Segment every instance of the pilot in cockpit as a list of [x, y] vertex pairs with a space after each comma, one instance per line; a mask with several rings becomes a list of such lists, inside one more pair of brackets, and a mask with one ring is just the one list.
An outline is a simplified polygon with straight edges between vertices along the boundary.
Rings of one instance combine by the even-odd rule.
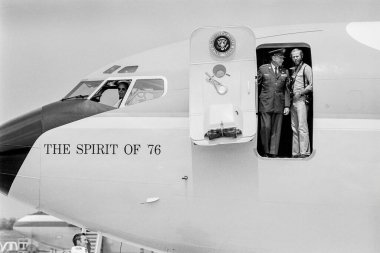
[[114, 106], [115, 107], [119, 108], [122, 101], [127, 91], [129, 84], [128, 82], [124, 81], [120, 81], [120, 83], [119, 81], [117, 85], [118, 87], [118, 94], [119, 98], [117, 102]]

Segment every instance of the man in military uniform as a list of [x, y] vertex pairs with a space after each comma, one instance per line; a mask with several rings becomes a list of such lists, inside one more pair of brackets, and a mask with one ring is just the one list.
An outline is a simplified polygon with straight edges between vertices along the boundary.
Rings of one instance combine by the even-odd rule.
[[272, 60], [270, 64], [265, 64], [259, 67], [258, 74], [258, 80], [259, 90], [261, 89], [259, 97], [259, 103], [260, 121], [261, 125], [260, 132], [261, 140], [263, 151], [263, 156], [268, 157], [277, 157], [280, 139], [283, 115], [289, 115], [290, 97], [287, 87], [289, 80], [289, 75], [288, 70], [282, 67], [284, 57], [285, 49], [277, 49], [269, 52]]

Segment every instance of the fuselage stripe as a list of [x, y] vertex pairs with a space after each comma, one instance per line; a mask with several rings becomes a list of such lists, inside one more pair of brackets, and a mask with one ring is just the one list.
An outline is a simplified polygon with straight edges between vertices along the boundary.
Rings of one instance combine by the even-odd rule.
[[59, 222], [55, 221], [56, 222], [51, 221], [47, 222], [40, 221], [42, 222], [30, 221], [20, 222], [22, 221], [15, 223], [14, 227], [34, 227], [32, 228], [41, 227], [76, 227], [63, 221]]

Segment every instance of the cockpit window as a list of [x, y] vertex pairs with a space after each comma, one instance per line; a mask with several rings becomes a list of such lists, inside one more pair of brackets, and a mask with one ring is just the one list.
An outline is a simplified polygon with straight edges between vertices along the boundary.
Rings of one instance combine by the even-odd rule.
[[92, 101], [117, 108], [131, 105], [154, 99], [164, 95], [166, 87], [165, 78], [161, 78], [152, 77], [148, 78], [133, 79], [135, 78], [126, 79], [108, 80], [104, 82], [103, 80], [93, 81], [82, 81], [64, 98], [61, 100], [74, 99], [88, 99]]
[[83, 97], [87, 97], [92, 94], [95, 90], [103, 81], [104, 80], [99, 80], [95, 81], [83, 81], [78, 84], [75, 88], [66, 95], [64, 99], [70, 98], [73, 97], [79, 97], [79, 96]]
[[97, 92], [91, 99], [93, 101], [118, 108], [122, 103], [123, 100], [129, 89], [129, 87], [132, 81], [131, 79], [123, 79], [121, 80], [111, 80], [106, 82]]
[[105, 74], [111, 74], [112, 73], [121, 67], [122, 66], [117, 65], [115, 65], [111, 67], [103, 72]]
[[160, 97], [164, 94], [164, 80], [162, 79], [137, 79], [127, 99], [126, 106], [131, 105], [154, 99]]
[[118, 71], [118, 73], [132, 73], [136, 72], [136, 71], [138, 68], [138, 66], [127, 66]]

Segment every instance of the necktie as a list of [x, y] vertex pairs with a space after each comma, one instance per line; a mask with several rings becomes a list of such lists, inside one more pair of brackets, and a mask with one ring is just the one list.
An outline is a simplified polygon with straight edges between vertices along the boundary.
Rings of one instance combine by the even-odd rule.
[[275, 75], [278, 75], [278, 67], [275, 67]]

